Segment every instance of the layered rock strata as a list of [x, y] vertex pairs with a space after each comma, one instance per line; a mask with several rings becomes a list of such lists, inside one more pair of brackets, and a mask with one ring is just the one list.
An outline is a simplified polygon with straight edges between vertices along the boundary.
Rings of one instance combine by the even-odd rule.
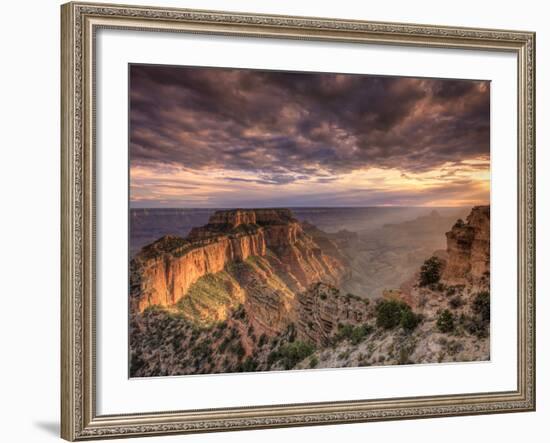
[[243, 262], [252, 257], [264, 257], [269, 271], [279, 273], [292, 291], [303, 290], [313, 283], [319, 281], [337, 283], [345, 276], [345, 268], [340, 256], [332, 256], [324, 253], [312, 237], [305, 233], [300, 224], [288, 209], [256, 209], [245, 210], [217, 211], [205, 226], [193, 229], [186, 239], [172, 236], [167, 236], [144, 248], [131, 263], [131, 297], [133, 310], [141, 312], [148, 307], [155, 305], [170, 306], [179, 302], [202, 277], [221, 272], [231, 264]]
[[367, 321], [369, 302], [352, 294], [341, 294], [336, 287], [322, 283], [317, 283], [308, 290], [300, 293], [297, 299], [298, 303], [298, 321], [297, 325], [299, 338], [322, 346], [326, 346], [342, 325], [362, 325]]

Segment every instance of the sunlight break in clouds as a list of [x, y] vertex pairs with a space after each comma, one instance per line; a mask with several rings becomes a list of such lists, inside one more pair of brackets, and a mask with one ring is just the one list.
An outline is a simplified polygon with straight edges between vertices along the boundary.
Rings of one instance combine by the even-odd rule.
[[312, 206], [467, 206], [489, 203], [489, 83], [484, 81], [394, 78], [358, 75], [270, 72], [246, 70], [193, 68], [133, 65], [131, 69], [130, 152], [131, 206], [136, 207], [213, 207]]

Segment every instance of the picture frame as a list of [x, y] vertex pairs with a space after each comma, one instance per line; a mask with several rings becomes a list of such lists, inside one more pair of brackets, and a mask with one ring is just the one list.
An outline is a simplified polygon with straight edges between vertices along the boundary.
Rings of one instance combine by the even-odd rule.
[[[61, 137], [62, 142], [61, 209], [61, 283], [61, 437], [70, 441], [117, 437], [130, 437], [376, 421], [530, 411], [535, 411], [535, 71], [535, 34], [531, 32], [317, 18], [277, 16], [241, 13], [71, 2], [61, 6], [61, 77], [62, 84]], [[444, 50], [461, 49], [514, 54], [517, 59], [517, 289], [513, 294], [517, 301], [517, 389], [501, 391], [370, 399], [191, 409], [176, 411], [169, 409], [143, 413], [130, 410], [114, 414], [98, 414], [96, 359], [97, 348], [96, 281], [97, 264], [96, 187], [102, 176], [97, 172], [96, 159], [96, 34], [101, 28], [126, 32], [152, 32], [267, 39], [380, 45]]]

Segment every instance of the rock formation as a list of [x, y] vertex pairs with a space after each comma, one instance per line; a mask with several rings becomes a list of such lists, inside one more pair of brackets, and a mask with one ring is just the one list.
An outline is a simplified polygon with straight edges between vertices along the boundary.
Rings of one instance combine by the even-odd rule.
[[447, 252], [448, 256], [446, 265], [443, 273], [442, 280], [450, 284], [456, 284], [475, 283], [486, 277], [490, 270], [490, 206], [478, 206], [473, 208], [466, 221], [458, 220], [449, 232], [446, 233], [447, 241]]
[[214, 226], [218, 225], [236, 227], [242, 224], [258, 224], [262, 225], [273, 224], [282, 224], [297, 222], [292, 213], [289, 209], [279, 208], [273, 209], [263, 208], [261, 209], [238, 209], [217, 211], [209, 220], [208, 226]]
[[[141, 312], [149, 306], [170, 306], [178, 303], [202, 277], [222, 272], [233, 264], [245, 262], [252, 257], [262, 258], [263, 274], [277, 274], [291, 293], [304, 290], [313, 283], [320, 281], [336, 284], [346, 275], [345, 266], [335, 246], [324, 241], [329, 253], [325, 252], [310, 235], [306, 234], [299, 223], [288, 209], [262, 209], [246, 210], [238, 209], [227, 211], [217, 211], [205, 226], [193, 229], [187, 238], [167, 236], [144, 248], [131, 263], [131, 290], [132, 310]], [[256, 275], [254, 279], [256, 285], [262, 278]]]
[[326, 346], [338, 331], [339, 327], [345, 324], [357, 326], [363, 324], [367, 319], [367, 310], [369, 303], [368, 299], [362, 299], [352, 294], [341, 294], [336, 287], [322, 283], [317, 283], [306, 291], [299, 294], [298, 299], [298, 335], [303, 340], [312, 342], [318, 345]]

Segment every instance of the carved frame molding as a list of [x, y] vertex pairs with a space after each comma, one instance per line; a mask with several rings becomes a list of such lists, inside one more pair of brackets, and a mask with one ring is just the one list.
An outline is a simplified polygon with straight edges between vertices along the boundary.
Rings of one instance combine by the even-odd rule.
[[[62, 161], [61, 230], [62, 241], [61, 360], [61, 436], [70, 441], [102, 438], [267, 428], [526, 411], [535, 410], [535, 34], [531, 32], [372, 22], [335, 19], [260, 15], [255, 14], [82, 3], [74, 2], [62, 5], [61, 70], [62, 79], [61, 116]], [[504, 392], [356, 401], [349, 401], [167, 412], [98, 416], [95, 411], [95, 220], [94, 122], [95, 112], [94, 39], [96, 29], [107, 28], [161, 32], [180, 32], [224, 35], [455, 48], [513, 52], [517, 54], [518, 66], [518, 389], [511, 392]]]

